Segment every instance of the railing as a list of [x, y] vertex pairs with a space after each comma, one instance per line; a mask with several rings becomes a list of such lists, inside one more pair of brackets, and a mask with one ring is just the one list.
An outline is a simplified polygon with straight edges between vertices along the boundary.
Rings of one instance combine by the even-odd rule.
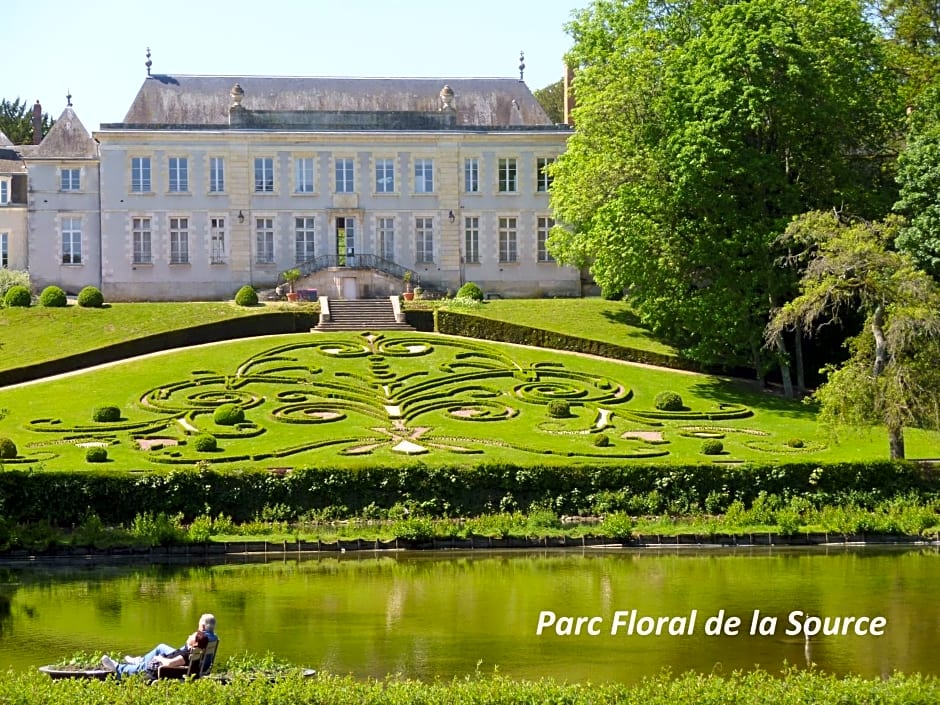
[[404, 279], [405, 273], [411, 271], [411, 280], [417, 284], [420, 280], [418, 274], [392, 261], [370, 253], [349, 255], [323, 255], [296, 265], [303, 277], [324, 269], [346, 267], [344, 268], [378, 270], [392, 277]]

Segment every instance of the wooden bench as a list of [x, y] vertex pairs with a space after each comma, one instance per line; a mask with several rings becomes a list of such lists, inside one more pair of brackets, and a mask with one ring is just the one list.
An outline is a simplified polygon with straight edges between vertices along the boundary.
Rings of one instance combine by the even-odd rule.
[[205, 649], [191, 648], [188, 666], [159, 666], [156, 671], [156, 680], [163, 679], [192, 679], [199, 678], [209, 673], [214, 663], [219, 640], [209, 641]]

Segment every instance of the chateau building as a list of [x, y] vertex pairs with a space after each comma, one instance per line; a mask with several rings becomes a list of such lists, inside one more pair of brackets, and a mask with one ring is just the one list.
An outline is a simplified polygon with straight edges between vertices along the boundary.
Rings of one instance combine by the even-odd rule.
[[489, 293], [505, 296], [580, 295], [581, 271], [554, 263], [545, 242], [553, 222], [549, 204], [550, 177], [544, 169], [564, 150], [570, 127], [552, 124], [522, 79], [402, 79], [153, 75], [149, 72], [122, 122], [102, 124], [91, 138], [69, 105], [40, 145], [14, 148], [0, 141], [0, 199], [8, 193], [9, 204], [0, 206], [0, 243], [4, 266], [29, 269], [35, 287], [56, 284], [71, 292], [88, 284], [100, 287], [108, 300], [228, 299], [244, 284], [273, 289], [286, 269], [301, 269], [301, 286], [333, 297], [360, 298], [400, 293], [405, 273], [424, 288], [444, 293], [472, 280]]

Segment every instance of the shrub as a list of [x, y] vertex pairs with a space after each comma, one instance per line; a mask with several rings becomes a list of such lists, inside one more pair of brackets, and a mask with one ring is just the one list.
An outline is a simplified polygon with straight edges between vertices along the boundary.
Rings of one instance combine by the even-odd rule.
[[701, 453], [707, 455], [717, 455], [722, 453], [724, 449], [721, 441], [717, 439], [707, 439], [701, 443]]
[[677, 393], [669, 391], [660, 392], [655, 398], [654, 403], [655, 408], [664, 411], [681, 411], [684, 407], [682, 397]]
[[12, 459], [16, 457], [18, 453], [17, 447], [11, 439], [4, 437], [0, 437], [0, 459]]
[[557, 418], [566, 418], [570, 416], [570, 406], [568, 402], [563, 400], [551, 400], [548, 404], [548, 413], [550, 417]]
[[202, 434], [195, 437], [193, 441], [193, 447], [198, 452], [215, 452], [218, 448], [217, 440], [212, 434]]
[[457, 298], [469, 298], [478, 301], [482, 301], [484, 297], [482, 290], [475, 282], [468, 282], [461, 286], [457, 293]]
[[104, 303], [104, 297], [100, 290], [92, 286], [85, 286], [79, 293], [77, 299], [77, 303], [80, 307], [89, 308], [101, 308]]
[[30, 285], [30, 280], [28, 272], [24, 271], [5, 269], [0, 269], [0, 298], [4, 297], [9, 289], [15, 286], [23, 286], [29, 289]]
[[121, 411], [119, 407], [113, 406], [101, 406], [95, 408], [93, 412], [93, 420], [97, 422], [116, 422], [121, 420]]
[[804, 441], [799, 438], [792, 438], [786, 441], [786, 445], [795, 449], [799, 449], [804, 447]]
[[610, 438], [605, 434], [598, 434], [594, 439], [594, 446], [599, 447], [608, 447], [610, 444]]
[[30, 290], [26, 287], [21, 285], [17, 285], [10, 288], [6, 293], [4, 300], [4, 305], [8, 307], [29, 307], [32, 302], [32, 296]]
[[255, 306], [259, 302], [257, 293], [254, 288], [248, 285], [245, 285], [239, 289], [235, 296], [235, 303], [240, 306]]
[[99, 463], [107, 461], [108, 457], [108, 453], [105, 447], [96, 446], [87, 448], [86, 453], [86, 461], [90, 463]]
[[40, 296], [40, 304], [44, 307], [67, 307], [67, 297], [64, 290], [57, 286], [52, 285], [46, 287], [42, 292]]
[[235, 404], [223, 404], [216, 409], [213, 415], [213, 419], [216, 424], [226, 426], [232, 426], [243, 422], [245, 418], [244, 411], [241, 407]]

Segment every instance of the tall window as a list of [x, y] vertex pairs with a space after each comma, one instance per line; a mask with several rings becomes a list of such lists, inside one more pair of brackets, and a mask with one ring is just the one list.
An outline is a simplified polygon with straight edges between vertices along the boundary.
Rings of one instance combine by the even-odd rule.
[[465, 240], [465, 262], [470, 263], [480, 263], [479, 250], [479, 217], [475, 216], [465, 218], [464, 236]]
[[393, 193], [395, 190], [394, 167], [394, 159], [375, 159], [376, 182], [375, 189], [376, 193]]
[[224, 157], [211, 157], [209, 167], [209, 177], [210, 175], [209, 191], [215, 193], [220, 193], [225, 191], [225, 180]]
[[556, 161], [552, 158], [537, 158], [537, 192], [549, 192], [553, 178], [546, 171], [547, 168]]
[[414, 161], [415, 181], [415, 193], [433, 193], [434, 189], [433, 176], [433, 159], [417, 159]]
[[273, 158], [256, 158], [254, 161], [254, 166], [255, 192], [262, 193], [274, 193], [274, 173]]
[[335, 161], [335, 170], [336, 192], [341, 193], [352, 193], [355, 191], [354, 184], [354, 164], [352, 158], [337, 158]]
[[0, 205], [4, 205], [9, 203], [9, 180], [0, 178]]
[[224, 264], [225, 260], [225, 219], [221, 217], [210, 218], [210, 264]]
[[314, 193], [314, 158], [299, 158], [295, 160], [295, 193]]
[[537, 262], [554, 262], [554, 259], [548, 250], [547, 246], [547, 242], [550, 231], [554, 225], [554, 219], [547, 217], [537, 217]]
[[0, 268], [6, 269], [9, 265], [9, 256], [8, 252], [9, 242], [9, 234], [5, 232], [0, 232]]
[[499, 250], [499, 261], [503, 263], [517, 262], [517, 219], [514, 217], [499, 217], [498, 222]]
[[134, 217], [132, 221], [133, 257], [133, 264], [151, 264], [152, 260], [151, 239], [152, 235], [151, 228], [151, 219], [148, 217]]
[[478, 158], [466, 158], [464, 166], [464, 190], [468, 193], [475, 193], [479, 192], [479, 162]]
[[188, 218], [172, 217], [169, 219], [170, 225], [169, 231], [170, 239], [170, 264], [186, 264], [189, 262], [188, 241]]
[[188, 182], [188, 159], [184, 157], [170, 157], [168, 161], [169, 177], [168, 191], [176, 193], [185, 192], [189, 191]]
[[513, 158], [502, 158], [498, 160], [498, 173], [499, 177], [498, 186], [498, 192], [517, 192], [517, 161]]
[[433, 219], [430, 217], [417, 217], [415, 221], [416, 241], [416, 263], [429, 263], [433, 262]]
[[76, 191], [80, 190], [80, 176], [81, 170], [78, 168], [63, 168], [60, 172], [60, 189], [63, 191]]
[[381, 217], [377, 219], [377, 229], [379, 249], [380, 256], [384, 259], [394, 261], [395, 218], [391, 217]]
[[295, 261], [299, 264], [315, 258], [315, 218], [311, 216], [309, 217], [299, 217], [295, 218]]
[[260, 264], [270, 264], [274, 263], [274, 218], [256, 218], [256, 262]]
[[62, 258], [62, 264], [82, 264], [82, 243], [81, 218], [63, 218], [61, 222]]
[[131, 188], [132, 192], [141, 193], [151, 192], [151, 161], [149, 157], [133, 157], [131, 160]]

